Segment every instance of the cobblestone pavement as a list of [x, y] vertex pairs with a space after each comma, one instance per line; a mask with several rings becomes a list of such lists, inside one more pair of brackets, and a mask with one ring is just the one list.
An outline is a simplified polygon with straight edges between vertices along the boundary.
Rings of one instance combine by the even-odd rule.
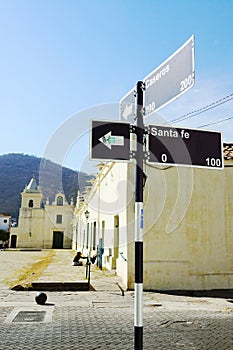
[[[55, 349], [91, 349], [134, 349], [133, 338], [133, 293], [127, 292], [125, 296], [106, 294], [99, 296], [92, 296], [96, 292], [89, 293], [83, 298], [82, 293], [48, 293], [49, 302], [42, 306], [37, 306], [31, 302], [23, 302], [24, 295], [20, 292], [21, 306], [19, 301], [5, 302], [5, 306], [1, 302], [0, 327], [1, 341], [0, 350], [25, 349]], [[190, 350], [194, 349], [207, 350], [233, 350], [233, 318], [232, 309], [219, 311], [198, 310], [190, 310], [184, 309], [180, 311], [166, 308], [166, 306], [147, 305], [144, 308], [144, 335], [143, 339], [144, 349], [157, 349], [166, 350], [181, 349]], [[22, 323], [9, 320], [9, 316], [14, 312], [14, 316], [19, 310], [30, 311], [44, 311], [52, 314], [51, 319], [41, 323], [37, 322], [28, 322]], [[32, 291], [27, 297], [33, 299]]]
[[[0, 350], [42, 350], [48, 350], [73, 349], [77, 350], [116, 349], [126, 350], [134, 348], [133, 339], [134, 325], [134, 295], [132, 291], [125, 292], [123, 297], [112, 275], [103, 274], [101, 279], [101, 273], [95, 272], [98, 286], [97, 291], [81, 292], [46, 292], [48, 299], [44, 306], [35, 303], [36, 292], [30, 291], [11, 291], [5, 284], [0, 282]], [[161, 350], [233, 350], [233, 303], [229, 300], [217, 298], [195, 298], [180, 296], [174, 296], [157, 293], [145, 292], [143, 312], [144, 316], [143, 339], [144, 349]], [[9, 256], [5, 251], [5, 258], [1, 257], [2, 252], [0, 252], [0, 264], [7, 260]], [[29, 255], [27, 255], [27, 263], [30, 263]], [[19, 315], [25, 315], [20, 319]], [[4, 275], [6, 270], [2, 269]]]

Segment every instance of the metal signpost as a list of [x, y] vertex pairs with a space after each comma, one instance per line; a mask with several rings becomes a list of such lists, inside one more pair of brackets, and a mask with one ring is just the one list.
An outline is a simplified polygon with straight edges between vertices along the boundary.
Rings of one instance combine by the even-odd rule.
[[[148, 154], [146, 160], [149, 162], [166, 164], [205, 167], [215, 169], [223, 169], [223, 158], [221, 133], [190, 129], [151, 125], [144, 128], [143, 116], [147, 116], [161, 108], [190, 89], [194, 83], [194, 37], [192, 36], [186, 43], [142, 81], [137, 82], [136, 91], [133, 89], [120, 100], [120, 116], [121, 122], [103, 121], [92, 121], [91, 129], [92, 133], [90, 145], [91, 159], [122, 161], [131, 161], [130, 146], [130, 132], [135, 132], [137, 140], [137, 145], [135, 155], [136, 162], [135, 181], [135, 290], [134, 315], [134, 350], [143, 350], [143, 170], [144, 154]], [[135, 122], [136, 116], [136, 125], [129, 125]]]
[[139, 350], [143, 348], [143, 220], [143, 157], [144, 132], [143, 117], [143, 84], [140, 80], [137, 84], [137, 100], [136, 107], [137, 105], [136, 134], [137, 138], [136, 159], [136, 171], [135, 178], [136, 176], [135, 187], [135, 280], [134, 289], [135, 293], [134, 308], [134, 342], [135, 350]]

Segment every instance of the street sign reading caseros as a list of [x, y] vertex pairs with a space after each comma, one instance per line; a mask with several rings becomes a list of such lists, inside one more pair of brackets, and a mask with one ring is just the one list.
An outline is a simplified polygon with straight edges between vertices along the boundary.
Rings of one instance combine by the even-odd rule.
[[109, 160], [130, 161], [130, 123], [122, 122], [103, 121], [97, 120], [92, 120], [91, 123], [90, 151], [90, 158], [94, 160], [94, 159], [103, 160]]
[[148, 145], [149, 149], [149, 157], [148, 161], [154, 163], [166, 164], [183, 165], [209, 168], [216, 169], [223, 169], [223, 160], [222, 137], [220, 132], [191, 129], [178, 128], [161, 126], [149, 125], [148, 129], [149, 135]]
[[144, 108], [145, 116], [147, 116], [161, 108], [190, 89], [194, 83], [194, 37], [192, 36], [188, 41], [163, 63], [151, 73], [143, 80], [145, 89], [144, 98]]

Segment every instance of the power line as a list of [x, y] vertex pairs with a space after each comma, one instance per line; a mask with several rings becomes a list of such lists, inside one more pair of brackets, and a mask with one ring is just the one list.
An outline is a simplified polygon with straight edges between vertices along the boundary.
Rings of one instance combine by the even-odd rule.
[[170, 121], [168, 122], [170, 123], [175, 122], [179, 122], [188, 119], [190, 119], [198, 115], [216, 107], [225, 103], [233, 99], [233, 93], [230, 94], [212, 103], [201, 108], [185, 114]]
[[198, 128], [201, 128], [206, 127], [212, 125], [218, 124], [224, 122], [228, 120], [233, 119], [233, 116], [229, 117], [224, 119], [222, 119], [218, 121], [214, 122], [199, 126]]

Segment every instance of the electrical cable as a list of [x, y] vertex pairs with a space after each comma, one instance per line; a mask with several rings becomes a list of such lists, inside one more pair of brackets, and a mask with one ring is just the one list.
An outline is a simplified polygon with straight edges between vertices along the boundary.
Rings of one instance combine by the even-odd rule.
[[229, 117], [224, 119], [222, 119], [218, 121], [202, 125], [196, 128], [201, 128], [206, 127], [212, 125], [218, 124], [224, 122], [228, 120], [233, 119], [233, 116]]
[[228, 102], [233, 99], [233, 93], [230, 94], [212, 103], [201, 108], [185, 114], [170, 121], [168, 122], [170, 123], [175, 122], [179, 122], [188, 119], [190, 119], [198, 115], [214, 108], [227, 102]]

